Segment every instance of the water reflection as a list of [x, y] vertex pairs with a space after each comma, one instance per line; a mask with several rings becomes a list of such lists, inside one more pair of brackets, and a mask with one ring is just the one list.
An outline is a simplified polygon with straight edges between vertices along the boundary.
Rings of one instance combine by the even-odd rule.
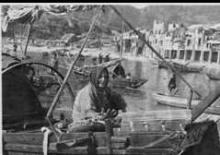
[[[166, 106], [164, 105], [158, 104], [152, 96], [152, 92], [157, 92], [167, 94], [168, 90], [167, 86], [170, 78], [172, 76], [172, 72], [168, 70], [164, 69], [158, 69], [158, 66], [150, 60], [146, 59], [145, 61], [131, 60], [126, 60], [122, 61], [122, 64], [125, 69], [126, 73], [130, 72], [133, 77], [140, 78], [149, 79], [144, 85], [137, 89], [117, 89], [116, 91], [122, 95], [128, 104], [128, 112], [134, 112], [138, 114], [148, 114], [149, 111], [157, 111], [159, 115], [164, 110], [172, 115], [174, 109], [178, 109], [178, 108]], [[214, 81], [210, 81], [205, 75], [197, 74], [187, 74], [183, 75], [187, 80], [191, 84], [192, 84], [194, 88], [204, 94], [204, 96], [208, 93], [210, 89], [216, 88], [217, 91], [220, 86], [220, 81], [218, 84]], [[75, 94], [88, 83], [88, 78], [83, 77], [72, 73], [69, 78], [68, 82], [69, 82]], [[73, 104], [69, 98], [65, 98], [61, 100], [62, 103], [59, 108], [62, 108], [68, 112], [67, 117], [72, 115], [71, 114], [72, 103]], [[60, 57], [60, 62], [63, 66], [58, 69], [65, 77], [67, 70], [67, 65], [65, 69], [65, 63], [70, 64], [71, 60], [74, 60], [74, 57], [68, 60], [67, 61], [67, 57]], [[186, 85], [181, 81], [177, 78], [177, 85], [180, 90], [179, 91], [183, 96], [187, 95], [188, 89]], [[44, 63], [48, 63], [49, 56], [37, 54], [31, 53], [35, 58], [35, 59]], [[84, 64], [88, 65], [93, 64], [93, 57], [86, 57], [76, 64], [81, 67]]]
[[[151, 61], [146, 60], [146, 61], [125, 60], [122, 63], [126, 71], [126, 72], [130, 72], [134, 77], [148, 79], [148, 82], [146, 83], [141, 87], [129, 94], [130, 93], [123, 93], [124, 98], [125, 98], [128, 103], [128, 110], [137, 112], [141, 111], [156, 110], [164, 110], [175, 109], [173, 108], [157, 104], [155, 100], [154, 100], [152, 96], [152, 92], [158, 92], [158, 90], [163, 89], [166, 85], [167, 81], [161, 81], [161, 76], [163, 75], [168, 76], [165, 74], [169, 74], [165, 71], [164, 72], [159, 71], [157, 66]], [[132, 94], [142, 94], [135, 98]]]
[[[168, 72], [164, 70], [158, 70], [158, 68], [155, 64], [150, 61], [146, 59], [146, 61], [130, 60], [126, 60], [122, 61], [122, 64], [125, 69], [126, 73], [131, 73], [132, 76], [136, 78], [140, 78], [149, 79], [147, 80], [149, 81], [139, 88], [135, 89], [115, 89], [115, 92], [116, 91], [122, 95], [128, 104], [128, 111], [143, 112], [143, 111], [154, 110], [167, 110], [176, 109], [174, 108], [162, 105], [156, 103], [152, 96], [152, 92], [158, 92], [158, 91], [163, 93], [166, 92], [167, 82], [167, 77], [169, 77], [169, 72]], [[87, 84], [88, 80], [87, 78], [72, 73], [70, 76], [69, 80], [68, 80], [75, 94], [82, 88]], [[66, 57], [60, 57], [60, 65], [61, 63], [59, 70], [63, 75], [65, 75], [67, 71], [67, 67], [66, 69], [64, 69], [65, 63], [70, 64], [70, 61], [75, 59], [73, 57], [70, 59]], [[93, 63], [93, 58], [91, 57], [84, 57], [84, 58], [80, 60], [77, 64], [78, 66], [82, 66], [84, 64], [88, 65]], [[42, 55], [41, 61], [46, 61], [43, 63], [47, 63], [47, 59]]]

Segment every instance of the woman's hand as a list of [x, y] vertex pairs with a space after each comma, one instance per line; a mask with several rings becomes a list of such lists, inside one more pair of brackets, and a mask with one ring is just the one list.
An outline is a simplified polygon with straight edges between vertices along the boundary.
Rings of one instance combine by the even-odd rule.
[[117, 116], [118, 114], [118, 110], [113, 109], [109, 109], [105, 112], [104, 113], [104, 108], [102, 108], [100, 115], [101, 115], [101, 119], [103, 119], [103, 120], [107, 118], [113, 118]]

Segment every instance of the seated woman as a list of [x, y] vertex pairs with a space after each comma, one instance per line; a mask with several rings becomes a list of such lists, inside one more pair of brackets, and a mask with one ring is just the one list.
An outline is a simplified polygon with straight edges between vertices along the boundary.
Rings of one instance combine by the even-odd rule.
[[[127, 105], [123, 98], [118, 94], [112, 91], [108, 86], [109, 78], [109, 74], [107, 69], [102, 67], [97, 68], [91, 72], [90, 76], [90, 80], [89, 84], [85, 86], [82, 90], [79, 91], [76, 97], [75, 102], [73, 106], [73, 110], [72, 114], [73, 122], [69, 127], [69, 131], [92, 131], [96, 130], [97, 131], [99, 127], [103, 130], [105, 126], [98, 124], [96, 127], [93, 120], [105, 120], [105, 118], [109, 118], [109, 117], [113, 118], [117, 116], [119, 109], [126, 113], [126, 107]], [[77, 122], [81, 122], [79, 123], [77, 125]], [[82, 122], [87, 122], [83, 124]]]

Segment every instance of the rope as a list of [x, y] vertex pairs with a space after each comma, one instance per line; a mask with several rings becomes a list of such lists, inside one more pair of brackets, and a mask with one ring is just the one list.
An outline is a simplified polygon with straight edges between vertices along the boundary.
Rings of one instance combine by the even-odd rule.
[[41, 129], [41, 133], [42, 131], [44, 135], [43, 140], [43, 144], [42, 142], [43, 148], [43, 155], [48, 155], [48, 149], [49, 139], [49, 135], [53, 132], [51, 130], [46, 127], [42, 127]]
[[174, 73], [185, 83], [186, 83], [187, 86], [192, 90], [199, 96], [201, 96], [196, 90], [192, 88], [192, 87], [181, 75], [176, 69], [175, 71], [175, 68], [160, 55], [145, 39], [140, 33], [140, 32], [135, 29], [121, 14], [114, 6], [108, 6], [113, 9], [116, 14], [128, 25], [145, 44], [150, 48], [152, 52], [156, 54], [158, 58], [159, 57]]
[[46, 120], [48, 121], [50, 125], [53, 130], [53, 132], [56, 132], [50, 120], [51, 115], [61, 94], [68, 79], [71, 73], [72, 69], [80, 57], [81, 54], [87, 42], [89, 35], [93, 28], [95, 24], [95, 22], [99, 16], [102, 10], [100, 8], [100, 13], [99, 13], [94, 17], [91, 25], [84, 42], [75, 60], [71, 63], [66, 75], [64, 79], [62, 84], [53, 100], [53, 101], [48, 111], [46, 116]]

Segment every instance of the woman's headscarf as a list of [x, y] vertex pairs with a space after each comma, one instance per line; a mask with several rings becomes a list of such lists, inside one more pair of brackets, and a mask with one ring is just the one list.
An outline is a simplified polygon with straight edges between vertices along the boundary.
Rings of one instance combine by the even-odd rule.
[[[108, 85], [109, 78], [109, 74], [107, 68], [103, 67], [97, 67], [96, 69], [91, 72], [90, 76], [91, 90], [89, 96], [90, 94], [91, 101], [95, 111], [100, 112], [103, 107], [106, 112], [108, 108], [109, 109], [115, 109], [117, 110], [122, 109], [122, 110], [126, 109], [127, 104], [126, 103], [122, 97], [118, 94], [112, 91], [111, 90], [107, 85]], [[103, 88], [99, 88], [98, 84], [98, 80], [103, 72], [105, 72], [106, 75], [105, 75], [107, 79], [106, 80], [105, 87]]]
[[103, 67], [98, 67], [90, 73], [90, 81], [93, 86], [98, 89], [99, 89], [98, 82], [99, 79], [102, 73], [105, 72], [106, 80], [105, 87], [107, 87], [109, 79], [109, 74], [107, 68]]
[[[97, 111], [101, 111], [101, 108], [108, 109], [106, 108], [111, 108], [109, 107], [110, 105], [109, 101], [110, 97], [110, 89], [107, 87], [109, 79], [109, 74], [107, 68], [103, 67], [98, 67], [90, 73], [91, 93], [90, 91], [90, 95], [91, 99], [93, 105], [96, 107]], [[102, 88], [101, 89], [98, 85], [98, 81], [100, 77], [103, 72], [105, 72], [106, 80], [105, 86]]]

